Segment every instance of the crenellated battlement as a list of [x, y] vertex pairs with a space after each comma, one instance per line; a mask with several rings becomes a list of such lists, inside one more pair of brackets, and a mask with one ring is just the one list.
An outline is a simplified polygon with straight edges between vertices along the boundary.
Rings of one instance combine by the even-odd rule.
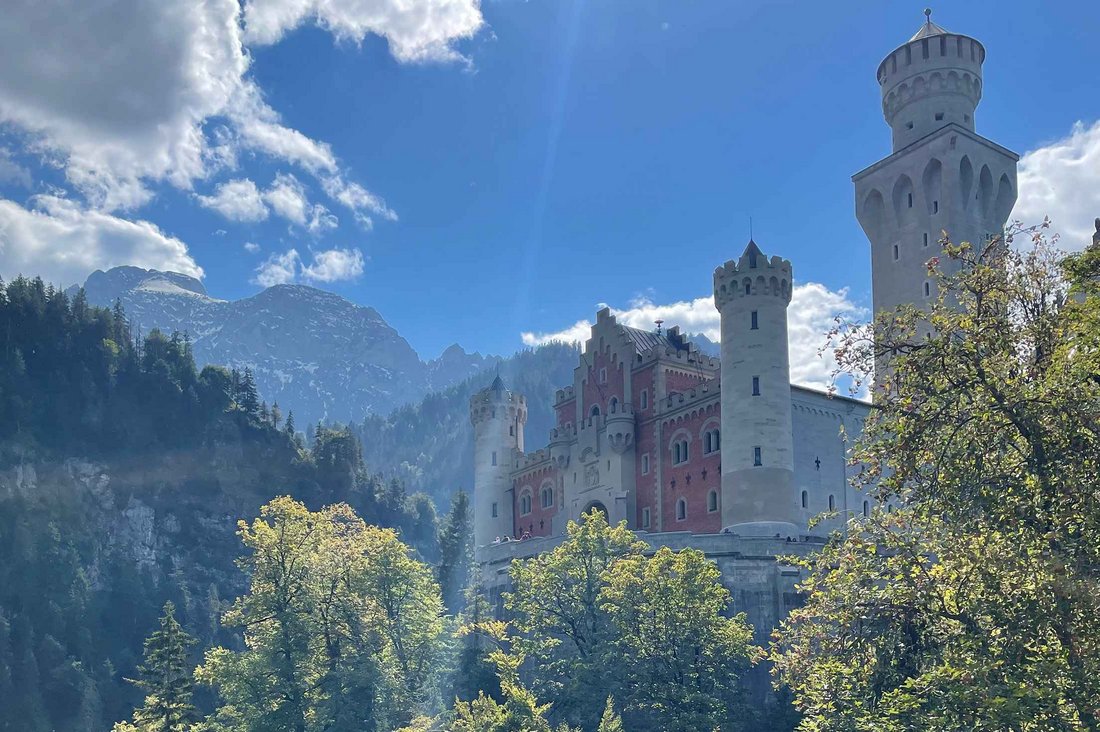
[[768, 257], [762, 253], [754, 241], [750, 241], [740, 259], [728, 261], [714, 270], [714, 294], [716, 307], [720, 310], [727, 304], [741, 298], [767, 296], [782, 298], [785, 304], [790, 302], [792, 291], [792, 267], [790, 261], [778, 256]]
[[557, 407], [576, 398], [574, 386], [570, 385], [559, 389], [556, 391], [555, 396], [554, 407]]
[[485, 421], [502, 417], [507, 417], [511, 420], [517, 420], [521, 423], [526, 423], [527, 415], [527, 405], [525, 395], [505, 389], [499, 375], [492, 385], [474, 394], [470, 400], [470, 416], [471, 422], [475, 427]]

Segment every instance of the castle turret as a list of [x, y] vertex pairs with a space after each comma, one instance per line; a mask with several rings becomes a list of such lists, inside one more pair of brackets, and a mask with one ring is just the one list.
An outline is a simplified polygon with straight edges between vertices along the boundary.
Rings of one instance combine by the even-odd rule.
[[[928, 276], [927, 262], [941, 253], [939, 243], [944, 231], [953, 243], [969, 242], [977, 248], [1000, 235], [1017, 197], [1016, 154], [975, 133], [975, 113], [983, 91], [982, 67], [986, 49], [976, 39], [947, 31], [931, 21], [929, 10], [928, 17], [914, 36], [885, 57], [877, 71], [884, 117], [892, 130], [892, 154], [854, 176], [857, 217], [871, 244], [874, 313], [894, 310], [901, 304], [923, 304], [936, 297], [935, 284]], [[949, 272], [959, 264], [941, 260], [941, 266]]]
[[475, 548], [489, 544], [496, 538], [510, 536], [514, 533], [513, 500], [510, 476], [512, 470], [515, 452], [524, 450], [524, 427], [527, 417], [526, 397], [506, 389], [502, 380], [498, 375], [491, 385], [477, 393], [470, 399], [470, 417], [474, 430], [474, 472], [473, 513]]
[[792, 270], [790, 262], [777, 256], [767, 258], [752, 240], [739, 259], [727, 262], [714, 271], [714, 299], [721, 318], [721, 495], [722, 526], [742, 535], [797, 536], [800, 517], [795, 494], [792, 436], [792, 420], [787, 315], [792, 289]]

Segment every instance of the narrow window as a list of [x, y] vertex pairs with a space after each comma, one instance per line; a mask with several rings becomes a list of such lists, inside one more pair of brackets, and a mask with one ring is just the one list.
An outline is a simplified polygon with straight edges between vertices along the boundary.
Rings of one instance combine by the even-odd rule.
[[708, 493], [707, 506], [708, 513], [715, 513], [718, 509], [718, 495], [716, 491], [712, 490]]
[[642, 474], [647, 475], [650, 470], [650, 457], [648, 453], [642, 454]]
[[744, 284], [744, 293], [748, 296], [751, 292], [751, 284], [748, 280]]
[[651, 524], [650, 512], [650, 508], [644, 507], [642, 511], [642, 522], [643, 528], [649, 528]]
[[758, 376], [752, 376], [752, 396], [760, 396], [760, 380]]
[[911, 192], [907, 194], [907, 202], [908, 208], [913, 208], [913, 192], [912, 194]]
[[897, 244], [893, 245], [893, 257], [896, 262], [899, 258], [899, 247]]
[[927, 247], [929, 243], [929, 235], [926, 231], [923, 234], [923, 246]]
[[509, 428], [509, 432], [510, 436], [514, 436], [514, 432], [515, 428], [514, 425], [510, 425]]
[[868, 518], [869, 514], [869, 502], [865, 500], [864, 502], [863, 500], [863, 516]]
[[753, 310], [755, 311], [751, 311], [751, 329], [754, 330], [758, 329], [758, 311]]
[[927, 38], [922, 41], [922, 55], [923, 59], [928, 59], [930, 55], [929, 50], [929, 42]]
[[498, 517], [498, 504], [494, 501], [491, 505], [491, 516], [494, 518]]
[[613, 396], [609, 402], [609, 413], [613, 414], [617, 413], [618, 409], [618, 399]]
[[760, 446], [756, 446], [753, 448], [754, 454], [754, 466], [762, 466], [762, 451]]
[[648, 407], [648, 389], [641, 391], [640, 404], [642, 410], [649, 408]]
[[835, 500], [833, 495], [828, 495], [828, 503], [829, 511], [833, 511], [835, 508]]
[[491, 455], [491, 462], [492, 466], [496, 466], [497, 464], [497, 455], [496, 451], [493, 451]]
[[601, 413], [598, 405], [593, 405], [590, 412], [590, 417], [598, 417]]
[[713, 435], [714, 449], [719, 450], [721, 446], [721, 440], [720, 429], [713, 430]]
[[939, 207], [938, 200], [934, 200], [933, 203], [933, 214], [934, 214], [938, 213]]
[[801, 507], [805, 510], [808, 506], [808, 493], [804, 489], [801, 493]]
[[687, 515], [686, 500], [682, 498], [677, 501], [676, 508], [676, 514], [677, 520], [685, 520]]
[[607, 368], [601, 368], [599, 374], [599, 379], [601, 383], [607, 383]]
[[930, 296], [930, 283], [926, 280], [924, 283], [924, 295], [926, 298]]

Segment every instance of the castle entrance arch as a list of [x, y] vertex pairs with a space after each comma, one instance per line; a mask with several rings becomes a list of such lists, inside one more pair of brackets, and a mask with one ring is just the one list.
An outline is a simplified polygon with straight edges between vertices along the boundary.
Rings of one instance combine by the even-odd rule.
[[605, 520], [610, 524], [609, 512], [603, 503], [599, 501], [592, 501], [587, 504], [582, 513], [587, 514], [592, 511], [595, 510], [602, 514]]

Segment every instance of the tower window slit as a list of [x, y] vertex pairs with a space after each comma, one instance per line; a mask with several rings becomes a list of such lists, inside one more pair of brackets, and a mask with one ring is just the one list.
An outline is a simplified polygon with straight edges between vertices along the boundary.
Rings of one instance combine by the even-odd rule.
[[929, 244], [929, 235], [926, 231], [923, 234], [923, 246], [927, 247]]
[[759, 376], [752, 376], [752, 396], [760, 396], [760, 381]]
[[913, 208], [913, 195], [911, 192], [907, 194], [907, 204], [908, 208]]
[[804, 489], [801, 493], [801, 507], [805, 510], [808, 506], [808, 493]]
[[939, 207], [938, 200], [934, 200], [932, 208], [933, 208], [933, 214], [934, 214], [938, 213]]
[[754, 330], [758, 329], [758, 311], [751, 311], [751, 324], [750, 329]]
[[899, 247], [897, 244], [893, 245], [893, 256], [895, 261], [899, 260], [900, 249], [899, 251]]
[[754, 466], [762, 466], [762, 449], [760, 446], [756, 446], [753, 448], [754, 462]]

